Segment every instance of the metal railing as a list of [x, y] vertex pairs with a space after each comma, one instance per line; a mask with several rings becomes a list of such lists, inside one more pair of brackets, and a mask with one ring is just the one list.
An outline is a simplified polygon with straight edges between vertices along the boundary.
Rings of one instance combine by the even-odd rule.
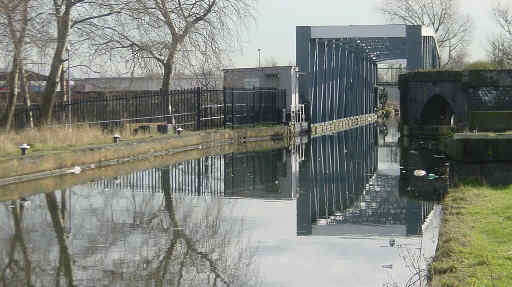
[[[55, 104], [52, 116], [52, 125], [69, 125], [68, 114], [72, 114], [71, 125], [95, 125], [107, 129], [119, 128], [132, 123], [154, 123], [171, 124], [176, 128], [181, 128], [189, 130], [200, 130], [216, 128], [233, 127], [241, 125], [263, 123], [280, 123], [281, 108], [285, 107], [286, 99], [286, 90], [270, 89], [261, 89], [243, 90], [239, 89], [209, 90], [198, 88], [192, 89], [174, 90], [162, 95], [159, 91], [127, 91], [74, 93], [71, 103], [59, 102]], [[29, 110], [25, 107], [17, 109], [14, 116], [14, 128], [19, 130], [29, 126], [29, 118], [30, 112], [36, 124], [40, 119], [40, 104], [33, 104]]]

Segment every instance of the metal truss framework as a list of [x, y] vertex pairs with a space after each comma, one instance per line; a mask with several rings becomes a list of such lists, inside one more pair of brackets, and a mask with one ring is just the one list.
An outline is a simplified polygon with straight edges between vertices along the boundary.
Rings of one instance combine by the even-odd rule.
[[325, 235], [336, 236], [346, 235], [343, 228], [331, 229], [321, 225], [314, 227], [312, 226], [321, 222], [328, 225], [359, 224], [380, 224], [382, 234], [393, 234], [396, 230], [393, 226], [404, 226], [404, 235], [421, 235], [421, 227], [428, 215], [434, 207], [434, 202], [419, 201], [407, 198], [393, 197], [389, 183], [399, 185], [399, 176], [392, 176], [378, 173], [378, 130], [375, 124], [359, 127], [334, 134], [314, 138], [306, 144], [305, 153], [305, 160], [300, 163], [299, 178], [301, 188], [300, 195], [297, 199], [297, 236], [319, 235], [318, 230], [323, 229], [331, 233], [319, 233]]
[[407, 59], [407, 71], [439, 68], [439, 53], [434, 34], [421, 26], [413, 25], [374, 25], [372, 26], [298, 26], [296, 32], [296, 62], [303, 76], [299, 84], [299, 94], [301, 103], [310, 103], [311, 123], [326, 122], [363, 114], [373, 113], [376, 103], [374, 88], [376, 84], [377, 63], [388, 60]]

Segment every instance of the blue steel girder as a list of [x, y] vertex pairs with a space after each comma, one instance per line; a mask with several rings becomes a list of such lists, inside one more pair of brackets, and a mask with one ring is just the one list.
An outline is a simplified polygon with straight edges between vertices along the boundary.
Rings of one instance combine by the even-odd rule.
[[439, 68], [439, 54], [435, 38], [420, 26], [408, 25], [377, 25], [375, 26], [335, 26], [313, 27], [307, 26], [297, 27], [297, 64], [303, 76], [299, 84], [299, 95], [301, 103], [310, 102], [311, 123], [317, 123], [335, 120], [351, 116], [374, 113], [376, 102], [374, 92], [377, 74], [376, 70], [377, 62], [394, 59], [407, 59], [407, 70]]

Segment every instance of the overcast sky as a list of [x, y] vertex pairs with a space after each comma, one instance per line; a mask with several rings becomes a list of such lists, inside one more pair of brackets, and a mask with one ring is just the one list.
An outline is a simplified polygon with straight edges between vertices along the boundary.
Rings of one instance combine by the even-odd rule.
[[[376, 9], [379, 0], [259, 0], [256, 22], [249, 31], [244, 42], [242, 51], [233, 55], [233, 65], [237, 67], [249, 67], [258, 65], [258, 48], [262, 48], [262, 64], [268, 63], [271, 58], [276, 60], [278, 64], [285, 65], [295, 62], [295, 27], [303, 25], [354, 25], [385, 24], [385, 20]], [[461, 8], [464, 13], [468, 13], [473, 17], [474, 23], [473, 41], [469, 48], [470, 60], [485, 59], [486, 41], [489, 36], [496, 32], [497, 28], [492, 19], [491, 8], [496, 0], [460, 0]]]

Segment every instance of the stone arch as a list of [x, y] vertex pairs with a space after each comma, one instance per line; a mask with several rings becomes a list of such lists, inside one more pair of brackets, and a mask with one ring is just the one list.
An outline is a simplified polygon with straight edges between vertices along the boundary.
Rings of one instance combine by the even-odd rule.
[[434, 94], [423, 106], [420, 116], [420, 120], [422, 125], [453, 125], [455, 121], [456, 114], [450, 102], [446, 98], [439, 94]]

